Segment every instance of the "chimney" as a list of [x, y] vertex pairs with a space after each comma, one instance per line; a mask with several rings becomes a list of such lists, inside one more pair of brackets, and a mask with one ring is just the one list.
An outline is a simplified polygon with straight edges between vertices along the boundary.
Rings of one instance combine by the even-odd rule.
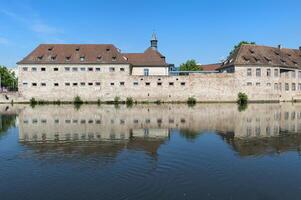
[[278, 49], [281, 49], [282, 47], [282, 45], [280, 43], [278, 46]]

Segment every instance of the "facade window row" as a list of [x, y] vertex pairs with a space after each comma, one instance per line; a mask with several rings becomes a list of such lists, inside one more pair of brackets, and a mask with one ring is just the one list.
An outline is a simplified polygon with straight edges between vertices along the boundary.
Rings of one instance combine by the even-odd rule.
[[[92, 71], [100, 72], [101, 70], [101, 68], [99, 67], [64, 67], [64, 71], [69, 72], [75, 72], [79, 71], [86, 72], [84, 71], [94, 72]], [[42, 67], [38, 69], [37, 67], [30, 67], [32, 68], [27, 67], [23, 67], [22, 69], [23, 71], [27, 71], [31, 70], [33, 72], [42, 71], [46, 71], [46, 68], [47, 67]], [[109, 72], [114, 72], [118, 70], [121, 72], [124, 72], [125, 70], [125, 68], [123, 67], [109, 67]], [[59, 71], [59, 68], [54, 66], [53, 71]], [[49, 67], [47, 70], [50, 70]]]
[[[65, 81], [64, 86], [84, 86], [88, 85], [89, 86], [100, 86], [101, 84], [101, 82], [66, 82]], [[44, 87], [48, 85], [44, 82], [43, 82], [39, 84], [35, 82], [33, 82], [32, 81], [31, 86], [35, 87], [40, 86]], [[118, 85], [122, 86], [125, 86], [125, 82], [123, 81], [122, 81], [118, 83], [112, 82], [109, 84], [112, 86]], [[173, 86], [176, 84], [173, 82], [168, 82], [168, 86]], [[59, 87], [61, 85], [58, 83], [53, 83], [54, 88], [55, 87]], [[157, 82], [156, 85], [159, 86], [163, 86], [163, 82]], [[27, 82], [23, 82], [23, 86], [28, 86], [31, 85]], [[151, 82], [145, 82], [145, 86], [151, 86]], [[133, 83], [134, 86], [138, 86], [139, 84], [139, 82], [135, 81]], [[186, 84], [186, 82], [180, 82], [180, 86], [185, 86]]]
[[[301, 83], [295, 84], [297, 83], [290, 83], [292, 84], [286, 83], [284, 85], [284, 90], [286, 91], [290, 91], [290, 84], [291, 86], [291, 91], [297, 91], [295, 90], [301, 91]], [[282, 91], [282, 84], [280, 83], [274, 83], [274, 89], [276, 90], [278, 90]], [[253, 86], [253, 84], [252, 82], [247, 82], [247, 86]], [[259, 86], [257, 87], [261, 86], [261, 83], [260, 82], [256, 82], [254, 85]], [[268, 87], [270, 87], [273, 85], [270, 83], [266, 83], [267, 88]]]
[[[255, 71], [255, 76], [258, 77], [264, 76], [269, 77], [277, 77], [281, 76], [279, 69], [273, 69], [273, 72], [272, 69], [266, 69], [265, 72], [267, 72], [263, 74], [263, 69], [261, 68], [256, 68]], [[286, 78], [292, 77], [290, 78], [297, 78], [296, 71], [288, 71], [283, 73]], [[253, 76], [253, 68], [247, 68], [247, 76]], [[301, 80], [301, 71], [298, 71], [298, 78], [300, 78]], [[291, 73], [291, 77], [290, 75]]]

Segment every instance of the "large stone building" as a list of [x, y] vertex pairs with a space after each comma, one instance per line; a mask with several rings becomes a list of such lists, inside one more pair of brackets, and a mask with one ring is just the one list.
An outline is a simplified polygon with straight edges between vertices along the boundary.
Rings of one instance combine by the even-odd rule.
[[151, 45], [144, 53], [121, 53], [114, 45], [104, 44], [99, 45], [55, 44], [43, 44], [39, 46], [19, 63], [19, 94], [24, 102], [34, 97], [38, 100], [55, 101], [73, 101], [75, 96], [79, 96], [86, 101], [112, 101], [116, 96], [124, 101], [128, 96], [138, 101], [162, 101], [166, 102], [185, 101], [190, 97], [194, 97], [198, 102], [231, 102], [236, 101], [238, 92], [246, 92], [251, 101], [286, 101], [297, 100], [301, 98], [301, 49], [287, 49], [279, 47], [275, 48], [271, 47], [252, 45], [243, 45], [228, 58], [225, 62], [221, 63], [219, 68], [214, 68], [211, 73], [189, 73], [185, 75], [172, 75], [168, 72], [172, 66], [166, 62], [165, 57], [157, 50], [157, 36], [153, 35], [151, 41]]

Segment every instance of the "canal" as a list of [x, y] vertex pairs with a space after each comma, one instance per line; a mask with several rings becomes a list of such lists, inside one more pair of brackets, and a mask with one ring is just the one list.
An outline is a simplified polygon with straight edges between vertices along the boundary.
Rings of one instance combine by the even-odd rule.
[[0, 105], [0, 197], [4, 200], [21, 199], [25, 200], [90, 199], [201, 199], [253, 199], [299, 199], [301, 195], [301, 104], [283, 103], [279, 104], [250, 104], [245, 107], [239, 107], [235, 104], [199, 104], [192, 106], [181, 104], [149, 104], [128, 106], [124, 105], [84, 105], [80, 106], [68, 105], [46, 105], [32, 107], [28, 105]]

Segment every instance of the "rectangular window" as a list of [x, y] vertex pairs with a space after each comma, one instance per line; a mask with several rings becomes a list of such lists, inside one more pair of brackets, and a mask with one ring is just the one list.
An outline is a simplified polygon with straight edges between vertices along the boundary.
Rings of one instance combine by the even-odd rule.
[[267, 69], [267, 77], [270, 77], [271, 75], [271, 69]]
[[268, 88], [269, 87], [271, 86], [271, 83], [268, 83], [266, 84]]
[[59, 86], [59, 83], [54, 83], [54, 86], [57, 87]]
[[278, 85], [278, 88], [281, 92], [282, 90], [282, 84], [280, 82]]
[[125, 84], [125, 82], [120, 82], [120, 86], [124, 86]]
[[120, 71], [123, 72], [125, 71], [125, 68], [120, 68]]
[[296, 73], [297, 72], [293, 71], [290, 73], [292, 74], [292, 78], [296, 78]]
[[28, 67], [23, 67], [23, 69], [22, 67], [23, 71], [28, 71]]
[[65, 71], [70, 71], [70, 67], [65, 67]]
[[285, 83], [285, 90], [288, 91], [289, 91], [289, 84], [287, 83]]
[[279, 76], [279, 72], [278, 69], [274, 69], [274, 77], [278, 77]]
[[32, 86], [37, 86], [37, 83], [32, 83]]
[[80, 84], [81, 86], [85, 86], [86, 85], [85, 82], [81, 82]]
[[41, 83], [41, 86], [46, 86], [46, 83]]
[[29, 84], [27, 82], [23, 82], [23, 86], [27, 86]]
[[47, 68], [43, 67], [42, 66], [41, 71], [46, 71], [46, 69]]
[[81, 71], [86, 71], [86, 68], [85, 67], [81, 67], [80, 70]]
[[298, 83], [298, 90], [301, 91], [301, 83]]
[[37, 71], [37, 68], [36, 67], [32, 67], [32, 71]]
[[288, 78], [289, 78], [289, 72], [285, 72], [285, 77]]
[[58, 71], [58, 68], [54, 68], [54, 71]]
[[93, 83], [91, 82], [88, 83], [89, 86], [93, 86]]
[[146, 86], [150, 86], [150, 82], [146, 82], [146, 84], [145, 82]]
[[256, 86], [260, 86], [260, 83], [258, 82], [257, 81]]
[[292, 83], [292, 91], [295, 91], [296, 89], [296, 84], [294, 83]]
[[252, 86], [252, 82], [247, 82], [247, 86]]
[[78, 83], [73, 83], [73, 86], [78, 86]]
[[149, 76], [149, 69], [144, 69], [144, 76]]
[[261, 76], [261, 70], [262, 69], [258, 68], [256, 70], [256, 76], [259, 77]]
[[298, 71], [298, 78], [300, 78], [301, 80], [301, 71]]
[[114, 67], [110, 67], [109, 70], [109, 72], [115, 72], [115, 68]]
[[278, 83], [274, 83], [274, 89], [277, 90], [278, 90]]
[[70, 86], [70, 83], [65, 83], [65, 86]]
[[187, 84], [185, 82], [181, 82], [181, 86], [185, 86]]
[[114, 83], [112, 82], [109, 84], [112, 86], [114, 86]]
[[96, 82], [95, 84], [96, 86], [100, 86], [102, 84], [100, 82]]
[[78, 71], [78, 68], [77, 67], [73, 67], [72, 70], [73, 71]]
[[94, 69], [98, 72], [99, 72], [102, 70], [98, 67]]
[[134, 87], [135, 86], [138, 86], [138, 82], [133, 82]]
[[252, 76], [252, 70], [253, 69], [249, 68], [247, 70], [247, 76]]
[[157, 82], [158, 87], [159, 86], [162, 86], [162, 82]]
[[173, 86], [175, 84], [173, 82], [169, 82], [169, 86]]
[[93, 67], [89, 67], [88, 70], [89, 71], [93, 71]]

